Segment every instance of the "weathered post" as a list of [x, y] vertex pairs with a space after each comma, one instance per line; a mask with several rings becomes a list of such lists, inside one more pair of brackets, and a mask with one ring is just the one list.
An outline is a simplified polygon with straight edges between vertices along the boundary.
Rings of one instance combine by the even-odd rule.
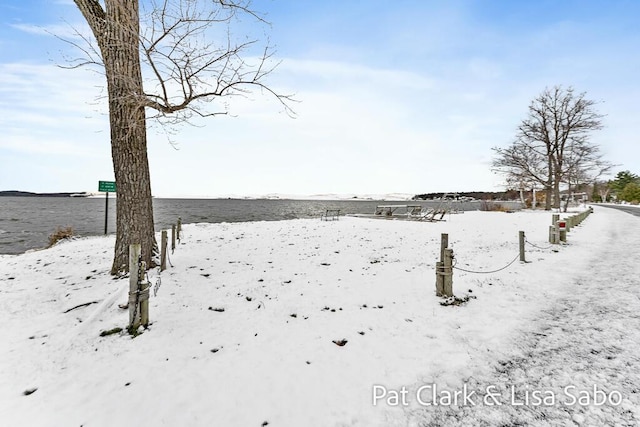
[[441, 240], [440, 261], [436, 262], [436, 296], [443, 296], [445, 293], [444, 266], [445, 252], [448, 246], [448, 234], [442, 232], [441, 236]]
[[167, 270], [166, 269], [167, 247], [168, 238], [166, 230], [162, 230], [161, 235], [161, 271]]
[[453, 292], [452, 287], [453, 282], [452, 278], [453, 274], [452, 270], [453, 250], [451, 249], [445, 249], [444, 256], [443, 267], [443, 271], [442, 273], [444, 281], [443, 286], [443, 296], [449, 297], [453, 296]]
[[444, 295], [444, 275], [443, 277], [444, 269], [444, 263], [445, 262], [439, 261], [437, 262], [436, 263], [436, 296], [440, 296], [439, 297]]
[[519, 231], [519, 247], [520, 261], [522, 262], [526, 262], [525, 257], [525, 232], [523, 231]]
[[549, 243], [554, 244], [558, 243], [557, 242], [555, 238], [556, 236], [555, 230], [555, 226], [551, 225], [550, 227], [549, 225]]
[[444, 257], [445, 249], [449, 248], [448, 247], [448, 234], [446, 233], [442, 233], [441, 236], [441, 242], [440, 261], [442, 262], [444, 261]]
[[179, 216], [177, 223], [177, 231], [176, 229], [177, 239], [179, 243], [181, 239], [181, 230], [182, 224], [181, 219]]
[[176, 241], [176, 225], [174, 224], [172, 224], [171, 239], [171, 246], [172, 254], [174, 253]]
[[140, 324], [145, 328], [147, 328], [149, 323], [149, 295], [150, 287], [148, 283], [144, 280], [146, 269], [146, 264], [144, 261], [140, 261], [140, 267], [138, 277], [138, 289], [140, 312]]
[[139, 273], [138, 269], [140, 256], [141, 256], [141, 244], [131, 244], [129, 247], [129, 266], [130, 282], [128, 303], [129, 311], [129, 329], [130, 333], [136, 330], [139, 324], [138, 308], [139, 300], [138, 285]]
[[557, 224], [556, 228], [558, 231], [558, 237], [560, 242], [566, 242], [567, 238], [567, 236], [566, 221], [558, 221]]

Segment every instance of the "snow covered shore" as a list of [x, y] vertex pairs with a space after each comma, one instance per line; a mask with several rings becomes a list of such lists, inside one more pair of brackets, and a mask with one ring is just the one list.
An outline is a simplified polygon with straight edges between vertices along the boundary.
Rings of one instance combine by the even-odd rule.
[[[114, 425], [167, 426], [347, 426], [490, 425], [519, 421], [532, 425], [548, 425], [549, 420], [580, 425], [635, 424], [640, 417], [638, 341], [640, 313], [639, 217], [597, 206], [595, 213], [569, 233], [568, 245], [549, 250], [546, 241], [552, 214], [541, 212], [470, 212], [446, 217], [447, 222], [429, 223], [342, 218], [338, 221], [307, 220], [185, 225], [183, 239], [170, 260], [173, 265], [160, 276], [153, 270], [149, 276], [158, 293], [150, 301], [151, 328], [134, 339], [124, 333], [101, 337], [99, 332], [126, 325], [128, 313], [117, 306], [127, 300], [128, 279], [115, 280], [108, 275], [114, 237], [85, 238], [17, 256], [0, 255], [0, 420], [3, 425], [22, 426]], [[439, 255], [440, 233], [447, 233], [459, 268], [488, 272], [505, 266], [518, 255], [518, 230], [527, 233], [527, 263], [516, 262], [498, 273], [482, 274], [454, 270], [454, 293], [471, 298], [462, 306], [442, 306], [435, 294], [435, 263]], [[573, 393], [595, 387], [622, 399], [602, 405], [566, 403], [565, 387]], [[530, 401], [516, 409], [529, 389], [559, 398], [550, 405]], [[433, 402], [434, 386], [439, 399], [467, 388], [475, 392], [466, 400]], [[500, 406], [483, 401], [494, 385]], [[579, 338], [594, 328], [604, 332], [585, 341]], [[565, 346], [586, 351], [562, 352]]]

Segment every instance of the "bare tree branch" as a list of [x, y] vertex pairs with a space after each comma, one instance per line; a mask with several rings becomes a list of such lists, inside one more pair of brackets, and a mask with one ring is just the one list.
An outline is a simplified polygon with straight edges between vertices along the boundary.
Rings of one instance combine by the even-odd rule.
[[547, 192], [547, 208], [550, 208], [551, 196], [553, 192], [554, 206], [559, 207], [560, 184], [572, 185], [577, 180], [593, 179], [609, 170], [611, 165], [603, 160], [596, 145], [590, 141], [591, 132], [602, 128], [602, 116], [595, 109], [596, 102], [585, 98], [585, 93], [576, 94], [572, 87], [564, 89], [560, 86], [556, 86], [551, 89], [547, 88], [530, 103], [528, 117], [519, 124], [515, 141], [507, 149], [495, 148], [496, 156], [493, 163], [494, 170], [506, 175], [508, 181], [518, 180], [542, 184]]

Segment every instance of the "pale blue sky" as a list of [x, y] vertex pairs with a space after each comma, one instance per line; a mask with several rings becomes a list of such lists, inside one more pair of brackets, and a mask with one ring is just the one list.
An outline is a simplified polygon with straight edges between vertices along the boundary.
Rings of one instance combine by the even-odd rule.
[[[157, 196], [208, 196], [269, 194], [366, 193], [501, 190], [501, 177], [490, 172], [491, 147], [508, 145], [520, 120], [526, 117], [528, 103], [547, 86], [570, 85], [597, 102], [599, 111], [606, 115], [604, 129], [592, 135], [610, 161], [640, 174], [640, 144], [637, 128], [640, 116], [640, 2], [635, 0], [565, 1], [495, 0], [442, 1], [254, 0], [254, 9], [264, 13], [273, 26], [259, 29], [246, 19], [234, 31], [267, 32], [282, 62], [269, 82], [280, 92], [297, 94], [296, 119], [288, 118], [274, 100], [256, 93], [248, 100], [235, 99], [229, 104], [234, 117], [216, 117], [179, 128], [168, 143], [167, 136], [155, 126], [148, 134], [153, 193]], [[87, 70], [63, 70], [55, 64], [64, 64], [63, 53], [74, 56], [71, 47], [44, 31], [64, 35], [70, 26], [82, 29], [82, 18], [72, 1], [8, 0], [0, 4], [0, 190], [53, 191], [97, 191], [97, 180], [112, 180], [108, 124], [100, 76]]]

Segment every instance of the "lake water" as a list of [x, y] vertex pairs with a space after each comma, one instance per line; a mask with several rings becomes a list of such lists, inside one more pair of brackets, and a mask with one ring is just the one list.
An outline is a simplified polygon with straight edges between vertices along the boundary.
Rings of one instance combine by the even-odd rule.
[[[419, 204], [425, 207], [437, 207], [440, 201], [397, 202], [366, 200], [314, 201], [300, 200], [248, 200], [226, 199], [153, 199], [155, 230], [167, 229], [181, 217], [183, 224], [203, 222], [211, 223], [284, 220], [302, 218], [318, 218], [328, 209], [341, 209], [341, 215], [356, 214], [372, 214], [378, 204]], [[59, 227], [72, 227], [76, 235], [83, 236], [100, 235], [104, 234], [105, 198], [5, 197], [0, 197], [0, 254], [19, 254], [31, 249], [46, 247], [48, 243], [48, 236]], [[109, 202], [108, 233], [115, 233], [115, 211], [116, 199], [112, 197]], [[456, 203], [457, 208], [465, 210], [478, 210], [481, 202]]]

